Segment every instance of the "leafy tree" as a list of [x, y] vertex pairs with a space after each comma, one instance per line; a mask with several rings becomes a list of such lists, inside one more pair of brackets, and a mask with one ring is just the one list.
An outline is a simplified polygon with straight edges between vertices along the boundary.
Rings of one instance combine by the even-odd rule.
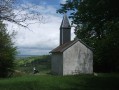
[[1, 22], [0, 23], [0, 77], [7, 77], [8, 76], [13, 72], [14, 62], [15, 57], [16, 53], [16, 47], [14, 47], [14, 43], [12, 41], [12, 35], [10, 35], [6, 29], [5, 25]]
[[77, 25], [76, 29], [76, 33], [77, 37], [81, 39], [94, 48], [95, 48], [94, 53], [94, 70], [97, 71], [102, 71], [106, 72], [119, 71], [119, 53], [118, 55], [119, 47], [119, 26], [119, 2], [117, 2], [113, 0], [67, 0], [66, 4], [61, 4], [61, 9], [57, 10], [57, 12], [62, 13], [68, 12], [69, 10], [70, 16], [68, 17], [72, 18], [72, 23]]
[[[3, 25], [3, 21], [5, 21], [9, 22], [14, 23], [23, 27], [28, 28], [28, 25], [31, 24], [37, 23], [41, 22], [43, 18], [42, 17], [40, 13], [38, 12], [37, 7], [32, 6], [28, 5], [18, 5], [16, 2], [20, 0], [0, 0], [0, 77], [4, 77], [8, 76], [12, 69], [14, 65], [13, 61], [14, 61], [15, 56], [16, 52], [16, 48], [14, 47], [14, 43], [12, 42], [12, 38], [10, 37], [12, 37], [8, 32], [6, 29], [6, 27], [4, 23]], [[33, 20], [35, 19], [38, 21], [36, 22], [30, 23], [26, 23], [29, 22], [26, 20]]]

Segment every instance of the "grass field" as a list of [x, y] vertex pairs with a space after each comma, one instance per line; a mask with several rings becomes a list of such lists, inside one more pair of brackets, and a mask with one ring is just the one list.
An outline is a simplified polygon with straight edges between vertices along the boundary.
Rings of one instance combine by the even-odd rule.
[[31, 75], [19, 77], [6, 79], [0, 79], [0, 90], [119, 90], [119, 74], [100, 74], [97, 76], [89, 75], [85, 75], [69, 76], [61, 76], [45, 75]]
[[45, 55], [41, 56], [35, 56], [24, 58], [19, 58], [16, 60], [15, 61], [16, 66], [15, 69], [21, 72], [23, 72], [27, 74], [32, 74], [33, 72], [33, 67], [37, 67], [36, 68], [39, 72], [39, 74], [44, 74], [49, 73], [51, 68], [50, 69], [51, 63], [50, 62], [51, 58], [50, 55]]
[[[105, 74], [101, 74], [101, 73], [96, 76], [92, 75], [84, 75], [66, 76], [56, 76], [48, 74], [50, 71], [50, 67], [51, 65], [50, 60], [50, 56], [39, 56], [37, 57], [22, 58], [20, 59], [15, 61], [16, 64], [15, 73], [12, 78], [0, 79], [0, 90], [119, 90], [119, 74], [109, 74], [111, 73]], [[32, 70], [34, 66], [38, 69], [39, 73], [35, 74], [33, 74], [33, 70]]]

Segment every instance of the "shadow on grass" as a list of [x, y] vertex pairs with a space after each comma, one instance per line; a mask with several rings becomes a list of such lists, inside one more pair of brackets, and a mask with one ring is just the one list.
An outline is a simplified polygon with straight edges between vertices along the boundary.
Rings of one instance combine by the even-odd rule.
[[106, 74], [108, 75], [103, 74], [103, 75], [96, 76], [90, 75], [84, 75], [68, 76], [59, 76], [47, 75], [41, 76], [43, 75], [37, 76], [36, 75], [20, 77], [16, 78], [6, 79], [0, 80], [0, 90], [119, 90], [119, 74], [117, 75], [110, 75]]
[[70, 85], [68, 86], [72, 86], [74, 88], [69, 90], [74, 90], [72, 89], [77, 90], [119, 90], [119, 76], [117, 77], [118, 76], [113, 76], [109, 75], [111, 76], [96, 76], [98, 77], [94, 76], [82, 76], [76, 79], [76, 80], [80, 82], [66, 82]]

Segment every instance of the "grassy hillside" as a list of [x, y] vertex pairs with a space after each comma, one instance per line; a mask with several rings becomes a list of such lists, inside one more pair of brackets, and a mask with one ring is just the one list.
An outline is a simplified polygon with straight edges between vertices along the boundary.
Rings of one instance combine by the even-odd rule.
[[25, 58], [20, 58], [15, 61], [16, 67], [15, 69], [19, 71], [23, 72], [27, 74], [29, 74], [33, 73], [33, 67], [37, 67], [35, 68], [39, 71], [40, 75], [42, 72], [42, 74], [45, 73], [43, 74], [50, 72], [50, 62], [51, 60], [50, 55], [45, 55], [41, 56], [36, 56], [32, 57], [34, 56]]
[[[46, 74], [50, 72], [50, 68], [51, 62], [50, 64], [51, 58], [48, 54], [47, 56], [39, 56], [35, 57], [23, 58], [16, 60], [15, 63], [17, 64], [15, 69], [19, 77], [17, 77], [14, 75], [15, 77], [3, 79], [0, 79], [0, 90], [119, 90], [119, 74], [109, 74], [111, 73], [105, 74], [95, 74], [95, 76], [93, 75], [84, 75], [66, 76], [56, 76], [48, 74]], [[39, 72], [38, 74], [33, 74], [33, 67], [35, 66]], [[21, 72], [21, 77], [20, 75]]]
[[97, 76], [89, 75], [85, 75], [69, 76], [58, 76], [42, 75], [32, 75], [19, 77], [15, 78], [5, 79], [0, 79], [0, 90], [119, 90], [119, 74], [100, 74]]

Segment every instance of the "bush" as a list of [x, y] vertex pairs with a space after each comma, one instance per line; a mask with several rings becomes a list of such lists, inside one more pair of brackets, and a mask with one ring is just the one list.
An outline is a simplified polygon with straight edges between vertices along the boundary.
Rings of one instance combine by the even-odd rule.
[[3, 24], [0, 20], [0, 77], [6, 77], [12, 74], [14, 65], [14, 61], [16, 53], [16, 47], [14, 47], [14, 43], [12, 41], [12, 35], [10, 34], [9, 33], [6, 29], [5, 24]]

